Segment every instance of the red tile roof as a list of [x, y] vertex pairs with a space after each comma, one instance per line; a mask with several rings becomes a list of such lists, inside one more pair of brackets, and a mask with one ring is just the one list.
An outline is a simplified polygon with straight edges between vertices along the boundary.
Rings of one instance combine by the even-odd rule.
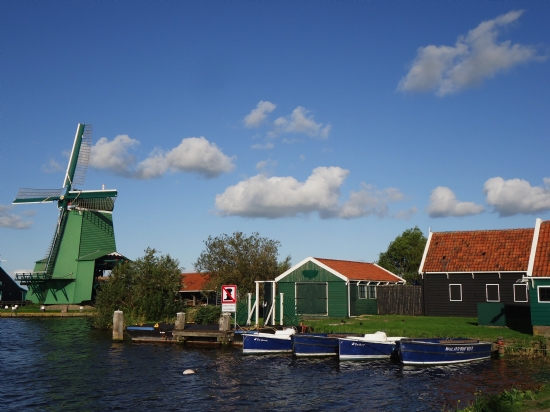
[[199, 291], [204, 290], [204, 286], [206, 282], [210, 279], [210, 275], [207, 273], [182, 273], [182, 284], [184, 285], [180, 292]]
[[543, 221], [540, 227], [535, 258], [532, 276], [543, 277], [550, 277], [550, 221]]
[[402, 279], [388, 271], [375, 264], [371, 263], [351, 261], [317, 258], [313, 258], [316, 260], [332, 269], [351, 280], [365, 280], [372, 281], [395, 282], [403, 281]]
[[527, 271], [532, 242], [535, 229], [508, 229], [506, 230], [489, 230], [446, 232], [432, 233], [431, 240], [427, 246], [428, 250], [424, 264], [420, 271], [425, 272], [444, 272]]

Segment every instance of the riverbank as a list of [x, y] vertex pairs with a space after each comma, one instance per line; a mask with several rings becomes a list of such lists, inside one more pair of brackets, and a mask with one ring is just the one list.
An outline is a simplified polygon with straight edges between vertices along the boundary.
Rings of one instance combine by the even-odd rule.
[[550, 384], [544, 384], [530, 389], [520, 389], [514, 388], [509, 390], [505, 390], [500, 393], [494, 394], [484, 394], [480, 391], [475, 394], [475, 400], [470, 403], [464, 408], [457, 409], [457, 412], [505, 412], [509, 411], [519, 412], [550, 411]]

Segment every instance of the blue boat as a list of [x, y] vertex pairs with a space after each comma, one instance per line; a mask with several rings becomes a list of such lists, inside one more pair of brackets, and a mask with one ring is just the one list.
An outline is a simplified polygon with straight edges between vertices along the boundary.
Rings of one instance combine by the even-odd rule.
[[294, 353], [297, 357], [316, 356], [337, 356], [338, 352], [338, 337], [333, 335], [325, 334], [297, 334], [293, 336], [293, 349]]
[[386, 333], [380, 331], [373, 334], [366, 334], [361, 337], [355, 337], [339, 338], [339, 360], [357, 360], [370, 359], [389, 358], [397, 355], [396, 348], [396, 343], [403, 338], [399, 337], [387, 337]]
[[492, 350], [492, 343], [488, 342], [484, 342], [474, 339], [456, 338], [452, 339], [436, 338], [418, 338], [414, 339], [403, 339], [398, 342], [397, 347], [398, 356], [401, 362], [406, 365], [432, 365], [451, 364], [467, 362], [484, 359], [490, 359]]
[[260, 354], [283, 353], [293, 353], [293, 340], [292, 338], [295, 332], [294, 329], [289, 328], [282, 330], [278, 330], [273, 333], [245, 333], [242, 335], [243, 339], [243, 354]]

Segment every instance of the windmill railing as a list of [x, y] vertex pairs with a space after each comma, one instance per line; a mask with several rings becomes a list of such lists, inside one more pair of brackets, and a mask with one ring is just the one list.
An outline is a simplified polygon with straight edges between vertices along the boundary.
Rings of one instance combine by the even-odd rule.
[[44, 270], [40, 272], [15, 272], [15, 280], [20, 282], [21, 285], [28, 285], [32, 283], [37, 283], [42, 282], [51, 278], [51, 275], [47, 274]]

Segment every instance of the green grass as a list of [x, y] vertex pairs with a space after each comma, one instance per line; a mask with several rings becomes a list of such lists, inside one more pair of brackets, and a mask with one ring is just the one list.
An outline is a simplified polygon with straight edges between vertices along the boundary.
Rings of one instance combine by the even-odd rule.
[[545, 344], [544, 338], [520, 331], [504, 327], [492, 327], [478, 326], [476, 318], [407, 316], [397, 315], [364, 315], [359, 317], [349, 319], [343, 318], [305, 319], [303, 323], [314, 328], [315, 332], [352, 333], [373, 333], [377, 331], [384, 331], [388, 336], [417, 337], [440, 337], [445, 338], [458, 337], [473, 338], [493, 342], [499, 337], [503, 337], [506, 343], [514, 342], [525, 347], [531, 347], [533, 341], [541, 341]]
[[546, 384], [542, 385], [537, 385], [530, 388], [513, 388], [509, 390], [505, 390], [497, 394], [483, 394], [480, 392], [475, 394], [475, 400], [463, 408], [456, 410], [460, 412], [524, 412], [548, 410], [550, 407], [550, 385]]

